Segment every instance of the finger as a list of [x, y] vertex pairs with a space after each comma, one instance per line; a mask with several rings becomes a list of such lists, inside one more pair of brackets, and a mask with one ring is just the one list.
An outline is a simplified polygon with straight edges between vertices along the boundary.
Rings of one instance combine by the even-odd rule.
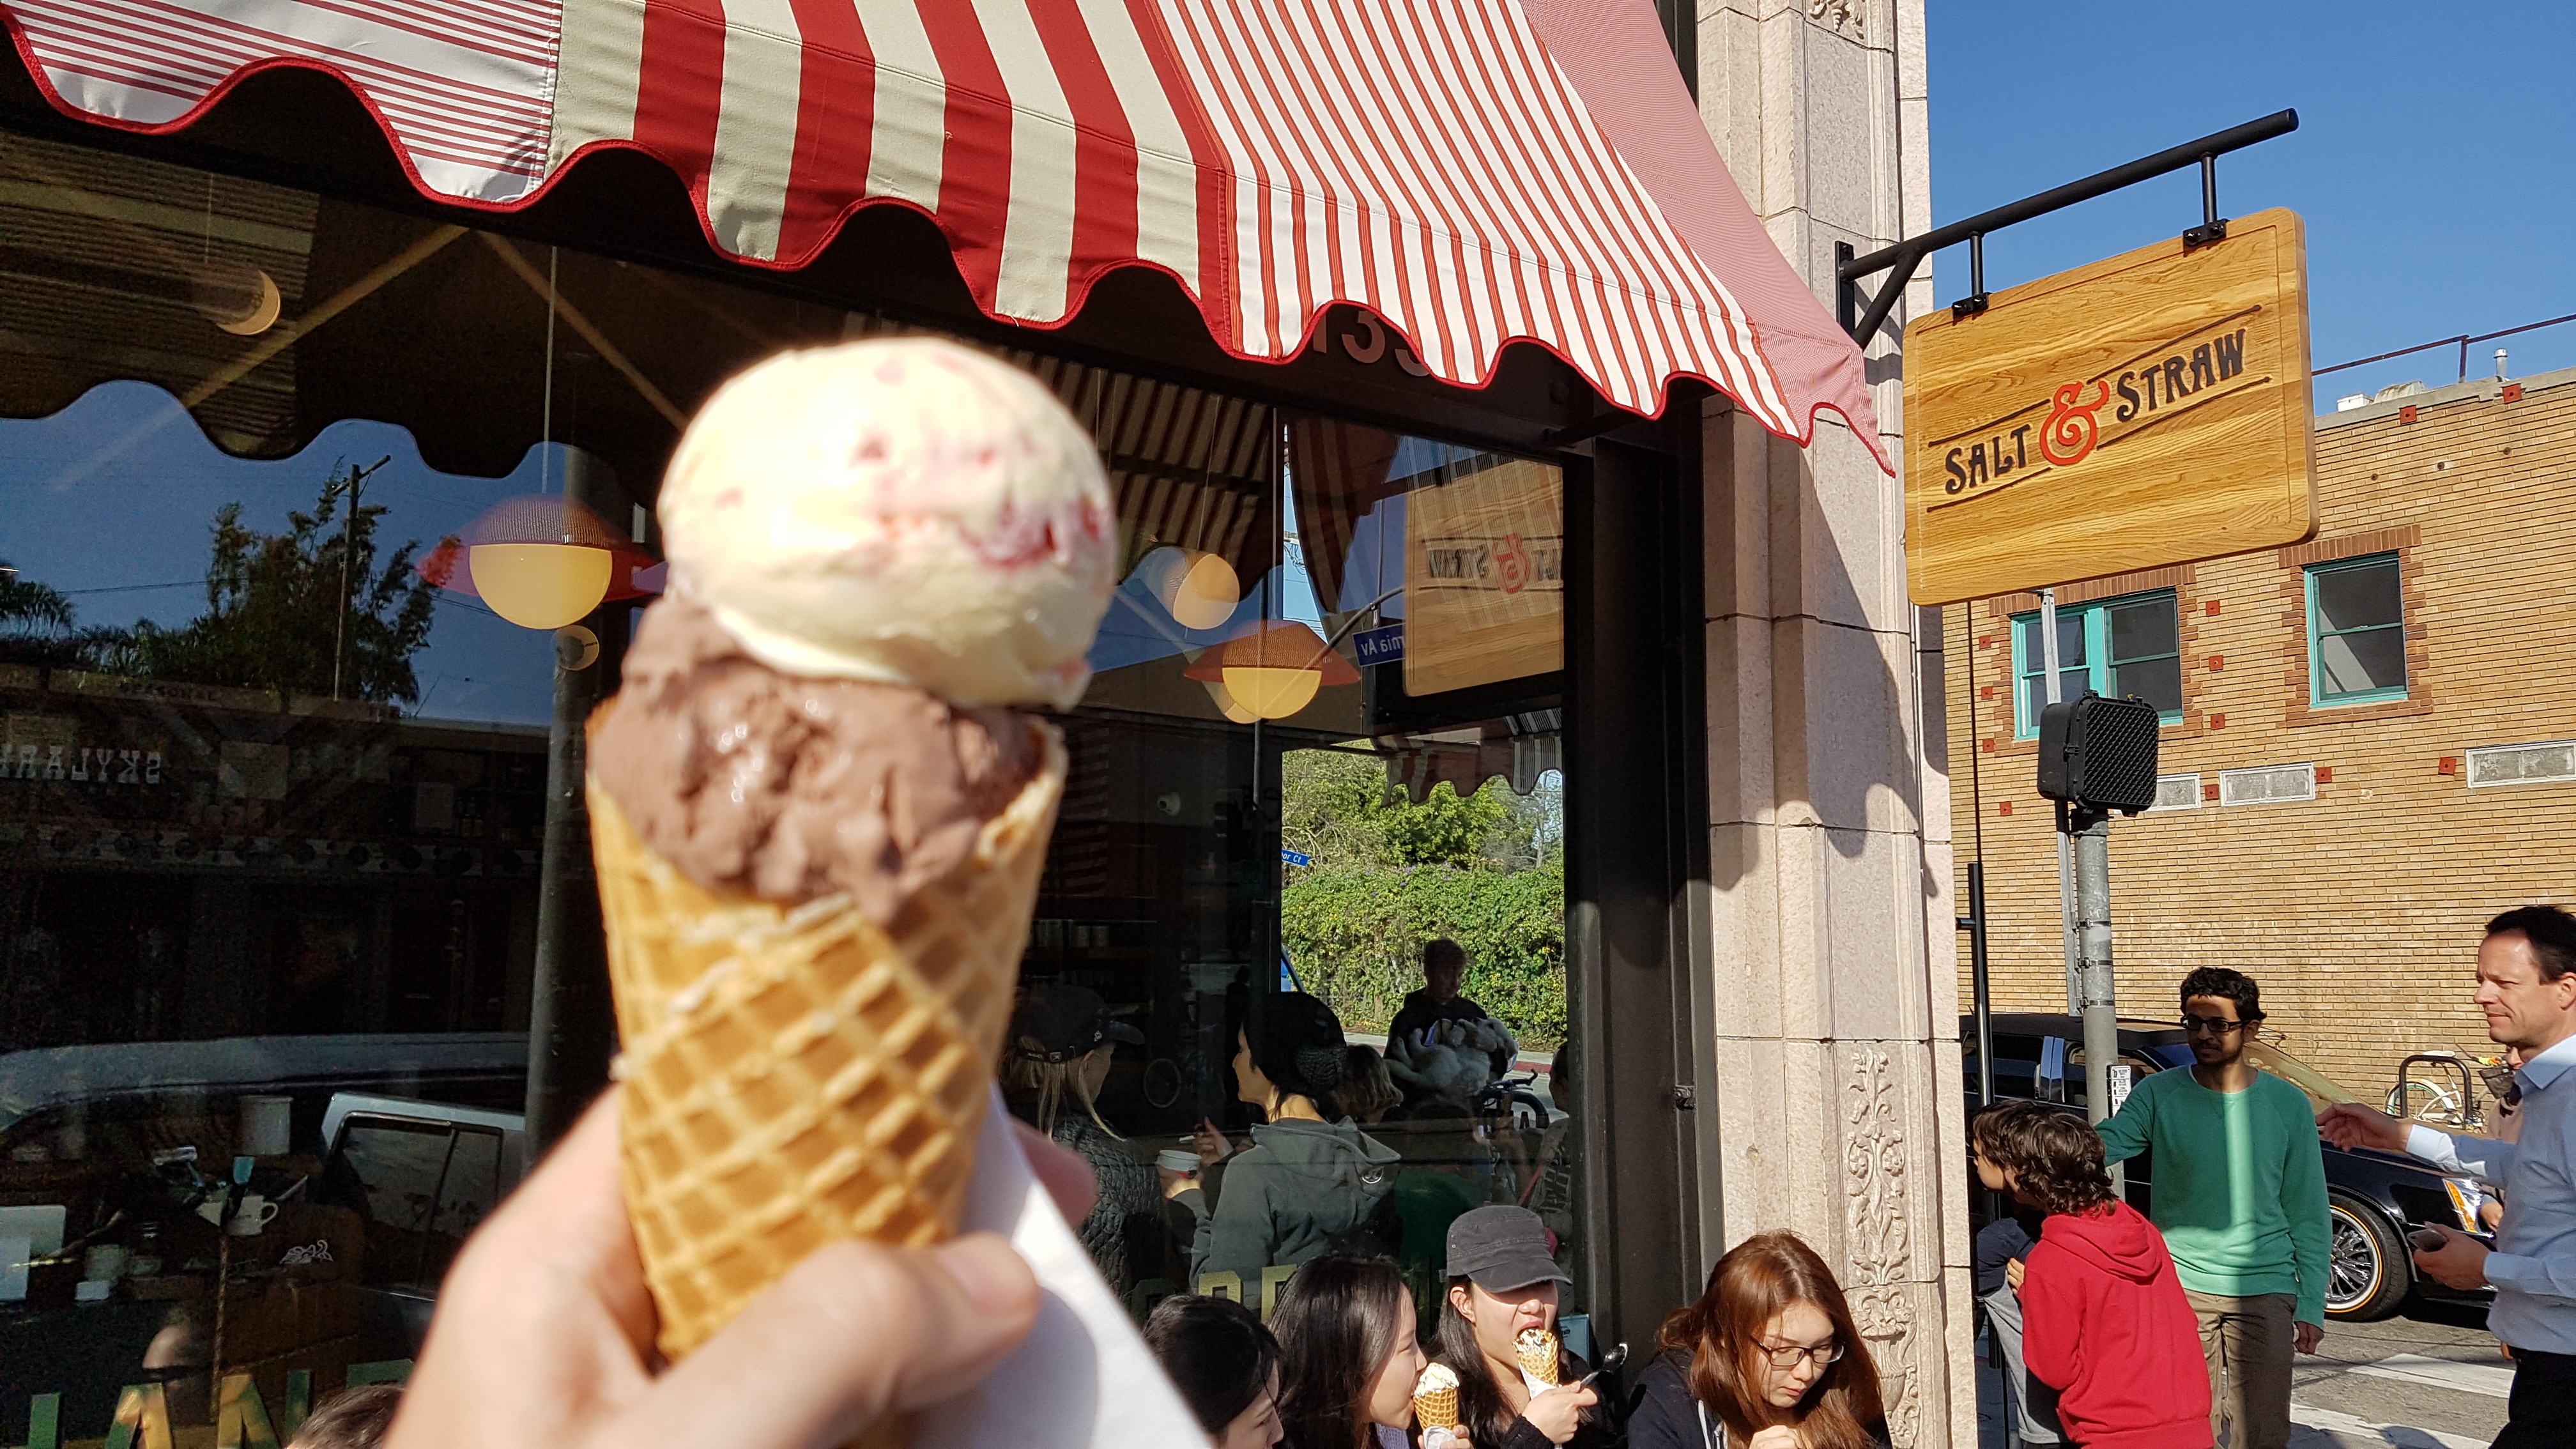
[[1097, 1181], [1089, 1165], [1080, 1156], [1016, 1120], [1013, 1124], [1032, 1170], [1069, 1223], [1080, 1224], [1088, 1217], [1098, 1197]]
[[1028, 1265], [997, 1235], [979, 1232], [925, 1251], [848, 1240], [818, 1249], [689, 1357], [668, 1372], [627, 1413], [600, 1428], [590, 1442], [760, 1445], [780, 1449], [831, 1449], [889, 1414], [946, 1400], [973, 1386], [1023, 1339], [1035, 1321], [1040, 1295]]

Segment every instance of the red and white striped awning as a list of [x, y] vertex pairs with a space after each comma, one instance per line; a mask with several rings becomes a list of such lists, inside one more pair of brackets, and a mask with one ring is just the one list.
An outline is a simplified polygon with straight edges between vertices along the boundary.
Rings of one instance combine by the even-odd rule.
[[1508, 341], [1530, 340], [1561, 354], [1615, 406], [1652, 415], [1675, 376], [1707, 379], [1778, 434], [1807, 442], [1817, 410], [1837, 410], [1884, 461], [1858, 352], [1784, 260], [1731, 181], [1666, 52], [1650, 0], [0, 0], [0, 15], [47, 95], [67, 113], [144, 132], [184, 127], [247, 73], [285, 64], [335, 73], [372, 109], [425, 194], [494, 209], [526, 205], [587, 150], [618, 145], [650, 152], [685, 178], [712, 243], [745, 263], [791, 269], [812, 260], [860, 205], [909, 204], [938, 223], [975, 298], [995, 318], [1042, 327], [1067, 321], [1105, 271], [1138, 263], [1169, 271], [1199, 304], [1214, 338], [1237, 356], [1279, 361], [1307, 343], [1324, 308], [1350, 302], [1384, 317], [1435, 377], [1480, 386]]

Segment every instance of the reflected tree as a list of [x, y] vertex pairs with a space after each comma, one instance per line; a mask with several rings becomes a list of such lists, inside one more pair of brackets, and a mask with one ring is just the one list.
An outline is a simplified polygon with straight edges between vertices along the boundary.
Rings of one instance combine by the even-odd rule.
[[416, 701], [420, 689], [410, 660], [430, 637], [435, 590], [414, 568], [417, 539], [381, 555], [377, 536], [386, 507], [362, 503], [361, 486], [371, 469], [335, 468], [311, 512], [290, 511], [286, 531], [271, 535], [244, 525], [240, 503], [228, 504], [215, 515], [204, 615], [175, 630], [139, 623], [116, 650], [115, 671], [162, 679], [391, 703]]

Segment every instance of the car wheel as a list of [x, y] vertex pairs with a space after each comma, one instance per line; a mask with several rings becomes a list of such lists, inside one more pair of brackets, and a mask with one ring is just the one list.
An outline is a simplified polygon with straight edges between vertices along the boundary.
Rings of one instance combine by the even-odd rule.
[[2328, 1317], [2347, 1321], [2374, 1321], [2393, 1314], [2412, 1289], [2412, 1265], [2400, 1239], [2377, 1208], [2339, 1193], [2329, 1196], [2330, 1244], [2325, 1310]]

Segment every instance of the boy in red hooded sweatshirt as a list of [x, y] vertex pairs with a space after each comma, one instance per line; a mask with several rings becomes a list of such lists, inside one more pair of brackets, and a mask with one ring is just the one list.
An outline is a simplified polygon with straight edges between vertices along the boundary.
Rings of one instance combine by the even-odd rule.
[[2142, 1215], [2113, 1197], [2100, 1137], [2077, 1116], [2033, 1102], [2016, 1100], [1983, 1112], [1975, 1119], [1972, 1143], [1989, 1184], [2046, 1213], [2040, 1239], [2027, 1253], [2020, 1282], [2024, 1358], [2029, 1375], [2059, 1390], [2058, 1415], [2070, 1443], [2088, 1449], [2211, 1449], [2210, 1389], [2196, 1320], [2160, 1232]]

